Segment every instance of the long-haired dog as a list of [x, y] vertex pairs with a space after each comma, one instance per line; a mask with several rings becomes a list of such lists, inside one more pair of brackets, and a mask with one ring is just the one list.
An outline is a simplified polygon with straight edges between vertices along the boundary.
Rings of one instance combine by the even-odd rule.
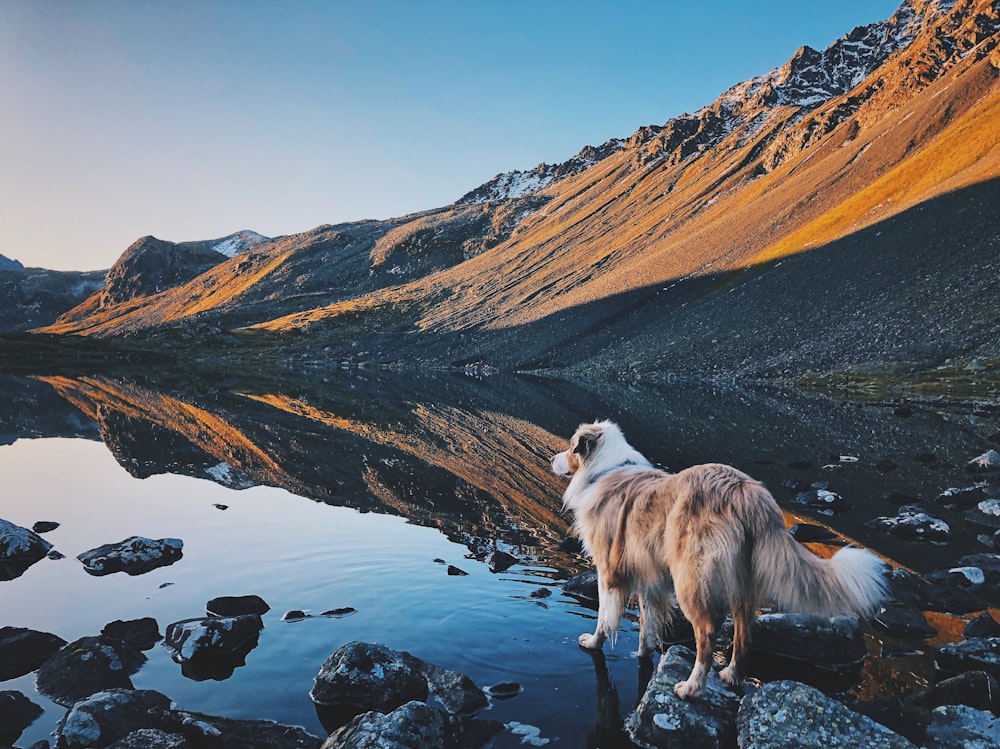
[[719, 675], [729, 685], [739, 684], [750, 643], [750, 627], [759, 607], [768, 603], [785, 610], [826, 615], [871, 612], [885, 596], [884, 563], [864, 549], [844, 548], [826, 561], [792, 539], [776, 501], [760, 482], [729, 466], [718, 464], [697, 465], [673, 475], [658, 469], [629, 444], [616, 424], [606, 421], [581, 426], [570, 440], [569, 449], [552, 457], [553, 472], [572, 477], [563, 497], [564, 506], [574, 511], [574, 527], [598, 571], [599, 605], [596, 632], [579, 635], [579, 643], [584, 649], [599, 650], [607, 638], [614, 640], [627, 602], [634, 595], [638, 598], [640, 615], [640, 656], [652, 654], [670, 623], [674, 597], [695, 631], [697, 658], [690, 677], [674, 687], [681, 699], [696, 699], [703, 690], [710, 670], [715, 637], [727, 613], [732, 615], [734, 630], [732, 659]]

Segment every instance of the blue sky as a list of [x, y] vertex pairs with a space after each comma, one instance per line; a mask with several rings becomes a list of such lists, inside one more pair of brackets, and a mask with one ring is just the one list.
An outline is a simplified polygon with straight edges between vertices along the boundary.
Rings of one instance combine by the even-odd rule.
[[390, 217], [447, 204], [499, 172], [565, 160], [586, 144], [597, 144], [711, 103], [726, 87], [783, 64], [802, 43], [821, 49], [856, 26], [890, 17], [899, 3], [894, 0], [854, 0], [809, 4], [796, 0], [655, 2], [624, 8], [619, 3], [553, 0], [366, 1], [0, 0], [0, 253], [31, 266], [85, 270], [109, 267], [129, 244], [146, 233], [174, 241], [215, 238], [245, 228], [271, 236], [301, 231], [323, 223]]

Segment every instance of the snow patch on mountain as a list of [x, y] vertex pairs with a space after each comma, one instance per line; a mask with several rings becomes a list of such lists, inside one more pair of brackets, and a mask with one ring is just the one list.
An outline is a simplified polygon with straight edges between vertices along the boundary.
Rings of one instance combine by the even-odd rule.
[[243, 253], [259, 245], [272, 240], [271, 239], [251, 230], [244, 230], [219, 239], [208, 241], [210, 248], [230, 258]]

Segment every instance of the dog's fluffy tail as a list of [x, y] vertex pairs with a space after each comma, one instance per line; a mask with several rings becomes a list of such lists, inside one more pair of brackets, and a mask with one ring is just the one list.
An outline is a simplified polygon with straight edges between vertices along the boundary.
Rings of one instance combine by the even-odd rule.
[[786, 531], [782, 522], [780, 527], [769, 527], [753, 549], [753, 568], [754, 580], [761, 602], [771, 601], [781, 610], [826, 615], [856, 613], [864, 616], [872, 613], [886, 596], [885, 564], [877, 557], [866, 550], [850, 547], [842, 549], [829, 559], [823, 559], [802, 546]]

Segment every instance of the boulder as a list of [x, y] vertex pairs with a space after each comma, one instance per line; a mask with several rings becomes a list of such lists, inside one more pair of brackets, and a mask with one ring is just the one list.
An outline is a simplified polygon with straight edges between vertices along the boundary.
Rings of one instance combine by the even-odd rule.
[[995, 450], [991, 449], [981, 455], [969, 461], [966, 465], [966, 471], [973, 473], [987, 473], [1000, 472], [1000, 454]]
[[1000, 718], [988, 712], [963, 705], [942, 705], [932, 710], [930, 723], [927, 729], [924, 746], [928, 749], [954, 749], [958, 747], [965, 749], [995, 749], [1000, 743]]
[[19, 691], [0, 691], [0, 744], [12, 744], [19, 738], [21, 734], [44, 710]]
[[98, 692], [73, 705], [62, 722], [59, 732], [62, 741], [71, 749], [82, 747], [105, 747], [139, 729], [148, 728], [157, 720], [159, 712], [169, 709], [171, 700], [161, 693], [150, 690], [112, 689]]
[[64, 707], [70, 707], [77, 702], [99, 692], [111, 689], [133, 689], [130, 677], [147, 659], [141, 652], [117, 639], [101, 636], [81, 638], [64, 646], [38, 669], [36, 676], [36, 687], [39, 692]]
[[962, 566], [932, 571], [924, 575], [925, 579], [932, 583], [941, 583], [971, 592], [982, 586], [985, 581], [985, 574], [980, 568], [972, 566]]
[[53, 634], [17, 627], [4, 626], [0, 630], [0, 681], [10, 680], [32, 672], [65, 645], [66, 641]]
[[968, 591], [955, 587], [947, 582], [931, 583], [919, 576], [897, 567], [890, 577], [891, 599], [896, 602], [917, 608], [923, 611], [931, 611], [961, 614], [982, 610], [986, 607], [979, 598]]
[[32, 526], [32, 531], [38, 534], [47, 533], [60, 527], [60, 523], [53, 521], [37, 521]]
[[286, 725], [267, 720], [241, 720], [170, 709], [160, 716], [158, 728], [164, 732], [182, 735], [195, 749], [319, 749], [323, 739], [310, 734], [300, 727]]
[[928, 624], [926, 617], [919, 610], [909, 607], [890, 604], [881, 608], [872, 618], [874, 625], [890, 637], [909, 639], [926, 639], [936, 636], [936, 630]]
[[14, 579], [20, 576], [33, 564], [45, 557], [52, 548], [52, 544], [42, 538], [35, 532], [0, 518], [0, 581]]
[[828, 513], [833, 513], [843, 511], [847, 506], [842, 496], [834, 492], [824, 489], [813, 489], [808, 491], [802, 492], [795, 497], [795, 501], [808, 507]]
[[946, 507], [960, 509], [968, 509], [976, 505], [980, 500], [984, 498], [982, 487], [977, 485], [969, 487], [951, 487], [946, 489], [935, 498], [935, 503]]
[[955, 561], [955, 565], [961, 567], [977, 567], [982, 571], [985, 577], [985, 583], [988, 585], [1000, 586], [1000, 554], [994, 553], [979, 553], [964, 556]]
[[995, 679], [1000, 679], [1000, 637], [987, 637], [985, 638], [974, 638], [941, 646], [937, 651], [937, 663], [941, 669], [950, 672], [959, 673], [967, 671], [984, 671]]
[[821, 669], [837, 672], [849, 671], [861, 664], [867, 654], [867, 650], [859, 619], [855, 616], [824, 617], [798, 614], [764, 614], [756, 618], [751, 629], [751, 646], [753, 651], [792, 659], [804, 662]]
[[834, 540], [837, 538], [835, 533], [826, 527], [814, 524], [806, 523], [796, 523], [789, 528], [789, 532], [799, 543], [824, 542]]
[[183, 735], [175, 733], [170, 733], [157, 729], [144, 728], [134, 731], [110, 745], [109, 749], [194, 749]]
[[134, 620], [116, 620], [109, 623], [102, 629], [101, 634], [110, 637], [118, 639], [140, 650], [149, 650], [164, 637], [160, 634], [157, 621], [150, 616]]
[[950, 526], [944, 521], [933, 517], [913, 506], [904, 506], [896, 516], [889, 517], [885, 516], [877, 517], [867, 523], [868, 526], [884, 532], [916, 539], [934, 541], [947, 540], [951, 534]]
[[206, 613], [213, 616], [233, 616], [248, 614], [262, 616], [270, 610], [270, 606], [260, 597], [256, 595], [246, 595], [244, 596], [224, 596], [211, 599], [206, 605]]
[[966, 513], [966, 521], [974, 525], [992, 530], [996, 530], [1000, 529], [1000, 499], [994, 498], [989, 498], [980, 502]]
[[565, 581], [562, 587], [565, 593], [579, 599], [596, 603], [598, 600], [598, 575], [596, 569], [591, 569], [575, 576]]
[[697, 700], [685, 701], [675, 695], [673, 685], [688, 678], [695, 660], [695, 652], [686, 647], [675, 644], [664, 654], [637, 707], [625, 720], [625, 728], [632, 741], [644, 747], [664, 747], [681, 746], [695, 749], [724, 747], [732, 745], [735, 734], [739, 698], [726, 687], [714, 670], [710, 672], [705, 689]]
[[322, 745], [322, 749], [437, 749], [441, 747], [461, 747], [471, 749], [483, 746], [494, 736], [503, 730], [503, 725], [494, 721], [462, 721], [423, 703], [414, 701], [409, 702], [386, 714], [371, 711], [357, 716], [344, 726], [333, 733]]
[[503, 572], [519, 562], [517, 558], [508, 553], [498, 550], [494, 550], [489, 553], [485, 560], [490, 571], [494, 573], [498, 573]]
[[237, 667], [244, 665], [246, 656], [257, 646], [263, 623], [257, 614], [245, 614], [240, 616], [195, 618], [171, 623], [167, 628], [163, 645], [171, 654], [173, 660], [182, 665], [182, 673], [189, 678], [199, 681], [210, 679], [219, 681], [229, 678]]
[[182, 557], [183, 542], [177, 538], [153, 539], [134, 536], [117, 543], [107, 544], [83, 553], [77, 557], [84, 565], [87, 572], [96, 576], [102, 576], [122, 571], [132, 576], [146, 573], [163, 566], [169, 566]]
[[1000, 710], [1000, 693], [996, 680], [984, 671], [967, 671], [956, 676], [938, 682], [925, 691], [906, 699], [911, 704], [931, 709], [948, 704], [959, 704], [982, 710]]
[[445, 709], [454, 714], [469, 715], [488, 705], [485, 695], [467, 676], [423, 661], [406, 652], [396, 651], [381, 644], [354, 641], [343, 646], [333, 653], [321, 667], [310, 695], [317, 704], [327, 706], [351, 706], [367, 710], [391, 711], [410, 701], [425, 701], [431, 693], [440, 700]]
[[972, 638], [995, 637], [1000, 637], [1000, 623], [991, 616], [989, 612], [984, 612], [983, 614], [969, 621], [963, 631], [963, 637], [967, 639]]
[[869, 749], [913, 749], [913, 744], [884, 726], [828, 697], [815, 688], [793, 681], [776, 681], [765, 685], [742, 701], [737, 717], [740, 749], [784, 749], [789, 746], [804, 749], [829, 749], [833, 747], [865, 747]]

